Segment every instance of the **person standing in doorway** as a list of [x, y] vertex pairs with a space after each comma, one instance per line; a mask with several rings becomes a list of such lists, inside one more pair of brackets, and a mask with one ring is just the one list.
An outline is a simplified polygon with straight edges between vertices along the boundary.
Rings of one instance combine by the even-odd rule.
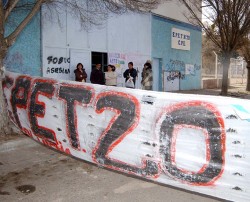
[[144, 90], [152, 90], [153, 84], [153, 80], [152, 65], [148, 62], [147, 61], [144, 65], [144, 66], [142, 74], [142, 80], [141, 82], [143, 91]]
[[[133, 68], [133, 62], [129, 62], [128, 64], [128, 68], [123, 74], [124, 79], [125, 77], [125, 86], [129, 88], [135, 88], [136, 79], [137, 75], [137, 73], [136, 69]], [[133, 84], [133, 86], [129, 84], [130, 85], [126, 85], [132, 80]]]
[[75, 77], [75, 81], [82, 82], [86, 82], [87, 74], [85, 71], [85, 70], [82, 63], [78, 63], [75, 70], [74, 69]]
[[105, 71], [105, 75], [106, 85], [109, 86], [116, 86], [117, 84], [117, 75], [115, 71], [115, 67], [112, 65], [108, 65], [107, 69], [109, 70], [106, 72]]
[[96, 64], [96, 67], [95, 68], [91, 73], [90, 79], [91, 83], [95, 84], [104, 85], [105, 83], [103, 70], [102, 72], [101, 68], [101, 64]]

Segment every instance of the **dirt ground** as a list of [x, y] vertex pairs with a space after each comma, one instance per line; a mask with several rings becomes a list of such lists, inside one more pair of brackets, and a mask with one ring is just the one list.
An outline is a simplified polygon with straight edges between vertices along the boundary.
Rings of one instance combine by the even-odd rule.
[[[226, 96], [231, 97], [245, 99], [250, 99], [250, 91], [246, 91], [246, 84], [235, 84], [231, 86], [229, 86], [228, 91], [228, 95]], [[200, 89], [198, 90], [192, 90], [180, 91], [176, 91], [175, 93], [192, 94], [210, 95], [220, 96], [221, 89]]]

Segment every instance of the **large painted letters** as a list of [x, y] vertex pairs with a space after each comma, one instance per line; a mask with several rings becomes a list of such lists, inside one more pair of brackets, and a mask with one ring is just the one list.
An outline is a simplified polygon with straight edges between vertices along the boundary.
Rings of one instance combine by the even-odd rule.
[[[162, 145], [163, 150], [168, 150], [163, 152], [163, 157], [165, 164], [163, 170], [168, 173], [170, 173], [173, 177], [185, 182], [193, 184], [202, 185], [211, 185], [220, 175], [223, 172], [225, 144], [224, 123], [219, 112], [217, 111], [215, 107], [208, 103], [196, 101], [197, 102], [192, 102], [182, 103], [172, 106], [163, 114], [164, 118], [160, 130], [160, 142], [166, 142], [168, 145]], [[187, 171], [183, 171], [176, 166], [173, 160], [174, 158], [176, 136], [178, 135], [175, 131], [175, 125], [186, 127], [191, 127], [203, 130], [206, 136], [206, 157], [207, 161], [205, 165], [196, 173], [191, 173]], [[164, 141], [165, 138], [169, 141]]]
[[77, 129], [76, 131], [77, 124], [76, 119], [77, 119], [76, 115], [75, 106], [76, 103], [81, 104], [89, 104], [91, 100], [92, 96], [92, 92], [90, 88], [84, 88], [73, 86], [61, 85], [63, 86], [60, 86], [59, 94], [59, 98], [63, 99], [66, 103], [66, 115], [67, 121], [66, 121], [68, 137], [69, 137], [72, 147], [76, 149], [79, 149], [80, 145], [78, 138]]
[[16, 80], [15, 86], [12, 91], [12, 95], [11, 100], [12, 108], [15, 120], [19, 128], [22, 128], [22, 126], [20, 122], [19, 117], [17, 113], [17, 108], [22, 108], [26, 109], [27, 105], [28, 93], [29, 93], [30, 85], [31, 81], [29, 77], [23, 76], [22, 78], [22, 76], [17, 79]]
[[42, 78], [34, 78], [7, 72], [3, 85], [3, 89], [10, 117], [17, 126], [25, 133], [39, 142], [101, 166], [146, 178], [162, 183], [230, 200], [249, 201], [250, 197], [249, 183], [250, 177], [250, 140], [249, 136], [250, 130], [250, 101], [246, 100], [194, 95], [187, 95], [135, 90], [72, 82], [63, 82]]
[[33, 87], [30, 98], [29, 113], [31, 125], [32, 130], [34, 134], [50, 142], [55, 143], [56, 139], [54, 131], [51, 130], [41, 126], [39, 126], [37, 119], [37, 117], [41, 117], [40, 118], [44, 117], [45, 111], [45, 103], [39, 101], [38, 98], [39, 95], [43, 95], [49, 98], [51, 98], [54, 92], [54, 87], [52, 82], [46, 82], [45, 80], [41, 80], [37, 79], [32, 83]]
[[109, 158], [108, 155], [116, 145], [117, 145], [123, 140], [125, 136], [129, 134], [138, 124], [140, 113], [139, 104], [136, 98], [123, 93], [105, 93], [99, 95], [98, 100], [96, 104], [96, 109], [97, 113], [101, 113], [105, 110], [112, 110], [116, 112], [116, 114], [111, 121], [107, 128], [100, 137], [98, 141], [97, 147], [93, 150], [93, 158], [96, 163], [102, 164], [110, 168], [117, 168], [127, 172], [136, 174], [141, 176], [154, 175], [158, 174], [158, 169], [157, 164], [151, 161], [145, 161], [143, 168], [140, 168], [126, 164], [120, 161], [114, 160]]

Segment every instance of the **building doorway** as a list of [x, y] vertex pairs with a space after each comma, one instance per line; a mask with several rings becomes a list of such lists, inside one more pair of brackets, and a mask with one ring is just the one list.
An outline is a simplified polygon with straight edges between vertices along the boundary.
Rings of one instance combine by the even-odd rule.
[[160, 58], [153, 58], [153, 63], [152, 67], [153, 65], [152, 71], [153, 69], [153, 90], [156, 91], [162, 91], [162, 59]]
[[107, 53], [101, 52], [91, 52], [92, 64], [92, 71], [96, 66], [96, 64], [101, 64], [102, 68], [103, 73], [104, 72], [107, 71], [107, 64], [108, 66], [107, 62], [108, 60]]

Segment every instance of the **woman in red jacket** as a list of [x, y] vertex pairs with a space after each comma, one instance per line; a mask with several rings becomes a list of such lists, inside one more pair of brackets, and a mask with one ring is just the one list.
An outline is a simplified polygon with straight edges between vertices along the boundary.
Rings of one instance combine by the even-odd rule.
[[82, 63], [78, 63], [75, 70], [74, 69], [75, 77], [75, 81], [82, 82], [86, 82], [87, 74], [85, 71], [84, 67], [83, 67]]

